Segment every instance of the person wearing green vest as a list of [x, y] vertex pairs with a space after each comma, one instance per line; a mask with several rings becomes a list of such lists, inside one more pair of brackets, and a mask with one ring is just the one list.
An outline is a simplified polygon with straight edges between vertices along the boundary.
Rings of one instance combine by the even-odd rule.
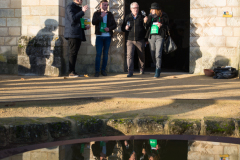
[[144, 21], [147, 32], [145, 38], [148, 38], [148, 41], [150, 46], [150, 50], [153, 62], [156, 66], [156, 68], [154, 78], [156, 78], [160, 77], [161, 70], [162, 56], [163, 45], [165, 36], [166, 36], [168, 24], [169, 24], [169, 20], [168, 15], [164, 12], [162, 12], [162, 10], [158, 4], [159, 3], [153, 3], [151, 4], [150, 13], [147, 21]]
[[100, 3], [100, 7], [101, 9], [95, 12], [93, 16], [92, 23], [94, 26], [95, 24], [96, 43], [96, 50], [95, 69], [95, 77], [99, 77], [100, 68], [101, 56], [103, 51], [103, 58], [101, 70], [101, 74], [104, 76], [107, 76], [106, 69], [108, 58], [108, 53], [111, 42], [111, 39], [113, 35], [113, 30], [117, 27], [113, 14], [109, 11], [107, 11], [109, 5], [107, 0], [102, 0]]

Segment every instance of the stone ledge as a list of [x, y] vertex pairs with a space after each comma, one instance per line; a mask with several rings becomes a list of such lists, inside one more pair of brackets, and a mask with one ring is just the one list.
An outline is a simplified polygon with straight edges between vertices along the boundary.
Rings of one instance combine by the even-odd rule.
[[15, 147], [46, 142], [50, 142], [80, 138], [86, 138], [108, 136], [131, 135], [202, 135], [230, 137], [238, 137], [240, 130], [239, 128], [235, 130], [235, 126], [239, 126], [240, 120], [229, 119], [218, 117], [205, 117], [204, 120], [198, 119], [170, 119], [169, 117], [165, 116], [154, 117], [154, 116], [137, 117], [137, 115], [133, 116], [130, 118], [118, 118], [114, 117], [107, 119], [99, 116], [97, 117], [93, 117], [85, 115], [75, 115], [70, 117], [60, 118], [53, 117], [47, 118], [40, 118], [36, 119], [32, 118], [10, 118], [0, 119], [0, 150]]

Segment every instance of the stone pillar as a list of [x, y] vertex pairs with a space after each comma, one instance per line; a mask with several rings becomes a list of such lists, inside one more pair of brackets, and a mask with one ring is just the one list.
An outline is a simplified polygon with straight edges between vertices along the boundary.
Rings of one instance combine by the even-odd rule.
[[[233, 67], [238, 68], [239, 61], [238, 50], [238, 46], [240, 31], [239, 27], [240, 25], [239, 21], [240, 17], [240, 9], [238, 0], [220, 0], [222, 1], [210, 0], [206, 1], [200, 0], [190, 0], [190, 73], [199, 74], [203, 74], [203, 69], [212, 69], [218, 66], [226, 66], [228, 65]], [[229, 18], [223, 17], [223, 11], [233, 11], [233, 17]]]
[[21, 0], [0, 0], [0, 74], [17, 74], [17, 54], [18, 52], [17, 41], [21, 34]]
[[18, 42], [18, 71], [19, 75], [45, 75], [58, 76], [67, 72], [66, 64], [67, 58], [64, 51], [65, 47], [65, 41], [63, 37], [64, 29], [65, 3], [65, 0], [33, 0], [22, 0], [22, 35]]

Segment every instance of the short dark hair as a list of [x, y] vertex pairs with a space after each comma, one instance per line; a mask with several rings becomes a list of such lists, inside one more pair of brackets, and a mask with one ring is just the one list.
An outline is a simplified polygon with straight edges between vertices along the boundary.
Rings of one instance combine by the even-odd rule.
[[106, 0], [101, 0], [100, 3], [100, 4], [104, 2], [109, 2]]
[[103, 2], [108, 2], [108, 0], [101, 0], [100, 3]]

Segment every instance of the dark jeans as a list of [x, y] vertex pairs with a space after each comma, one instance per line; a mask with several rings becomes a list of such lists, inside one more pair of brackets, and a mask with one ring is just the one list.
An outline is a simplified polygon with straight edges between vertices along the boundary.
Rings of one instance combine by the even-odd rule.
[[69, 38], [68, 42], [69, 48], [69, 73], [74, 72], [75, 72], [75, 66], [76, 62], [79, 49], [80, 49], [81, 41], [80, 39], [73, 38]]
[[127, 61], [128, 71], [129, 73], [133, 73], [134, 69], [134, 56], [135, 48], [136, 48], [139, 59], [140, 66], [138, 67], [142, 70], [144, 70], [145, 66], [145, 40], [136, 41], [128, 40], [127, 41]]
[[148, 39], [150, 47], [150, 50], [153, 62], [156, 66], [156, 69], [161, 69], [162, 55], [163, 45], [164, 39], [159, 35], [151, 35], [151, 39]]
[[95, 68], [95, 72], [99, 72], [100, 70], [100, 66], [102, 51], [103, 53], [103, 59], [102, 66], [101, 70], [103, 71], [107, 70], [106, 69], [108, 58], [108, 53], [111, 41], [111, 37], [110, 36], [108, 37], [100, 36], [96, 36], [96, 50], [97, 54], [96, 52]]

